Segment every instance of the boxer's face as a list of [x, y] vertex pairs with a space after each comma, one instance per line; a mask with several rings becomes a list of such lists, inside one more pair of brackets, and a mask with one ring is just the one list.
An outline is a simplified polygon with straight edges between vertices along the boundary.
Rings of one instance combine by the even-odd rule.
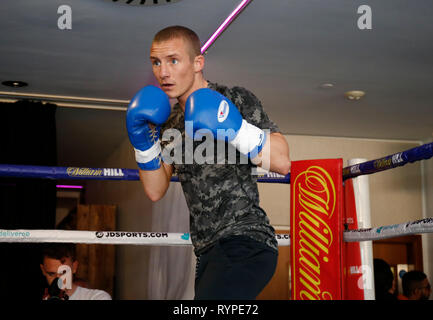
[[197, 62], [197, 57], [192, 57], [187, 43], [182, 38], [176, 38], [165, 41], [157, 42], [152, 43], [150, 54], [153, 72], [163, 91], [171, 98], [183, 99], [184, 100], [195, 90], [194, 87], [196, 79], [196, 73], [201, 71], [202, 67]]

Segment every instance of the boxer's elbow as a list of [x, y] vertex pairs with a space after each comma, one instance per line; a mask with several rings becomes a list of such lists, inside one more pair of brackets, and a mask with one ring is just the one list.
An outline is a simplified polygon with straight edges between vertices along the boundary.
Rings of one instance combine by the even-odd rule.
[[270, 135], [272, 140], [271, 159], [271, 170], [280, 174], [286, 175], [290, 172], [291, 168], [291, 162], [289, 148], [288, 144], [284, 137], [279, 133], [274, 133]]
[[144, 185], [143, 183], [144, 192], [149, 199], [153, 202], [156, 202], [162, 199], [166, 193], [168, 188], [168, 185], [160, 185], [150, 184]]
[[289, 174], [291, 169], [291, 161], [288, 155], [286, 156], [281, 156], [278, 160], [276, 164], [275, 163], [273, 172], [274, 171], [280, 174], [285, 175]]
[[168, 189], [169, 185], [169, 181], [165, 175], [161, 175], [154, 171], [148, 171], [148, 172], [140, 170], [140, 179], [142, 183], [142, 186], [147, 197], [153, 202], [158, 201], [163, 198]]
[[153, 202], [156, 202], [160, 200], [161, 198], [162, 200], [163, 195], [155, 194], [147, 194], [148, 198]]
[[289, 158], [284, 166], [283, 170], [283, 174], [286, 175], [290, 173], [291, 169], [291, 161]]

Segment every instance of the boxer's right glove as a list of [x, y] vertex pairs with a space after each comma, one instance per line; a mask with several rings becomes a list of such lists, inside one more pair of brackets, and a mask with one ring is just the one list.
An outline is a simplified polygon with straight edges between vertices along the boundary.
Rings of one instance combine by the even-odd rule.
[[[161, 167], [161, 150], [159, 137], [160, 133], [160, 126], [168, 120], [171, 110], [168, 96], [160, 88], [150, 85], [141, 89], [131, 100], [126, 113], [126, 125], [130, 141], [135, 150], [135, 158], [140, 169], [145, 170], [155, 170]], [[150, 123], [156, 126], [152, 129], [149, 125]]]

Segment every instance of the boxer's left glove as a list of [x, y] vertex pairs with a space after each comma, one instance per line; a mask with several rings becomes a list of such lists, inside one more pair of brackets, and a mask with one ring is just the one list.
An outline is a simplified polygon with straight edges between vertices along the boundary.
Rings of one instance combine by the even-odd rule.
[[[141, 89], [131, 100], [126, 113], [126, 125], [130, 141], [135, 150], [135, 158], [140, 169], [145, 170], [155, 170], [161, 167], [161, 150], [159, 137], [161, 125], [165, 123], [170, 115], [171, 109], [168, 96], [160, 88], [150, 85]], [[154, 124], [153, 128], [148, 124]]]
[[[241, 153], [251, 159], [255, 158], [261, 151], [266, 141], [266, 135], [263, 130], [249, 123], [244, 119], [237, 108], [228, 98], [216, 91], [206, 88], [195, 90], [187, 99], [185, 107], [185, 121], [192, 121], [192, 132], [186, 132], [192, 138], [196, 131], [203, 129], [210, 130], [216, 139], [223, 139], [235, 147]], [[219, 129], [225, 131], [225, 134], [218, 134]]]

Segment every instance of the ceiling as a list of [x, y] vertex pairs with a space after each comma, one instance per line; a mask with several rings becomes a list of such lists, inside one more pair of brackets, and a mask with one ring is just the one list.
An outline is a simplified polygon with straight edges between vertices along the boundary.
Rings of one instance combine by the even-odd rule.
[[[290, 134], [422, 141], [432, 139], [433, 129], [433, 2], [429, 0], [383, 0], [379, 1], [337, 0], [253, 0], [240, 15], [211, 47], [206, 55], [205, 78], [214, 82], [243, 86], [254, 92], [262, 102], [267, 112], [285, 134]], [[126, 5], [127, 0], [76, 0], [67, 2], [72, 10], [72, 30], [60, 30], [56, 24], [60, 16], [56, 10], [67, 1], [61, 0], [2, 0], [0, 15], [0, 82], [8, 80], [21, 80], [29, 83], [28, 87], [14, 89], [1, 86], [2, 91], [108, 99], [129, 100], [140, 87], [154, 82], [148, 57], [151, 40], [156, 32], [164, 27], [177, 24], [189, 27], [196, 31], [204, 43], [241, 0], [182, 0], [160, 5]], [[102, 162], [126, 137], [124, 111], [66, 108], [57, 108], [57, 122], [59, 161], [65, 165], [101, 166]], [[359, 18], [358, 7], [369, 4], [372, 11], [372, 29], [360, 30], [357, 24]], [[367, 93], [360, 101], [350, 101], [343, 96], [347, 90], [362, 90]], [[320, 87], [326, 83], [334, 84], [329, 88]]]

